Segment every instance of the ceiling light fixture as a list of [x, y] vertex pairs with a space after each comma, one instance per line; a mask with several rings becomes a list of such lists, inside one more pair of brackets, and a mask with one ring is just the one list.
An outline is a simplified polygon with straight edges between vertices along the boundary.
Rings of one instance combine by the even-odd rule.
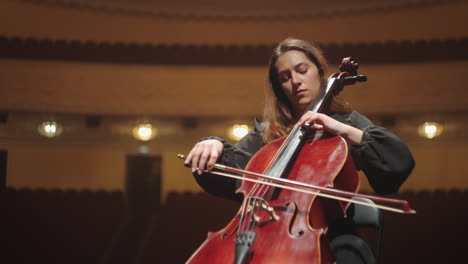
[[426, 122], [424, 123], [418, 127], [418, 134], [423, 137], [430, 139], [440, 136], [443, 130], [443, 126], [441, 124], [434, 122]]
[[63, 131], [63, 126], [60, 124], [54, 121], [45, 121], [40, 124], [39, 125], [37, 129], [38, 129], [38, 133], [43, 136], [49, 138], [53, 138], [59, 136], [60, 136]]
[[153, 127], [151, 124], [147, 123], [143, 124], [141, 124], [133, 128], [132, 133], [133, 136], [137, 139], [143, 141], [148, 141], [154, 138], [157, 134], [157, 128]]
[[229, 137], [233, 140], [237, 141], [244, 137], [249, 132], [249, 128], [247, 125], [243, 124], [234, 124], [229, 130]]

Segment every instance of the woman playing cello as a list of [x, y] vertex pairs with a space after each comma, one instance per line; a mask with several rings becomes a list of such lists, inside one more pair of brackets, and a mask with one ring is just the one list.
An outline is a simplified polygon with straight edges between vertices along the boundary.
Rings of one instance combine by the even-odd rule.
[[[370, 184], [377, 194], [388, 194], [396, 192], [414, 168], [414, 160], [408, 148], [399, 138], [387, 129], [376, 126], [363, 115], [351, 109], [344, 101], [337, 97], [333, 98], [322, 113], [307, 111], [308, 107], [317, 96], [325, 83], [325, 74], [327, 67], [327, 63], [320, 49], [313, 44], [297, 39], [288, 38], [282, 41], [274, 50], [269, 63], [269, 84], [266, 90], [266, 96], [262, 123], [255, 121], [255, 128], [251, 131], [233, 147], [224, 140], [217, 137], [208, 137], [197, 143], [187, 156], [185, 163], [191, 165], [196, 180], [204, 190], [217, 196], [233, 200], [242, 200], [242, 195], [234, 193], [240, 186], [241, 181], [230, 178], [221, 177], [203, 172], [206, 168], [209, 172], [218, 163], [240, 168], [244, 168], [255, 153], [262, 147], [276, 139], [286, 136], [296, 124], [301, 126], [308, 125], [314, 130], [319, 130], [340, 136], [346, 140], [349, 152], [357, 168], [365, 173]], [[337, 263], [362, 263], [358, 253], [351, 253], [350, 257], [345, 260], [337, 259]]]

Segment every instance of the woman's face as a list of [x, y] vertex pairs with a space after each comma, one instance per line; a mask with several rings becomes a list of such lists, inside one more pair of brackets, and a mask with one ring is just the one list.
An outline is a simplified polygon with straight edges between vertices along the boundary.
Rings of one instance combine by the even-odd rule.
[[321, 83], [318, 68], [302, 51], [292, 50], [286, 52], [279, 56], [275, 64], [277, 71], [279, 82], [284, 93], [285, 93], [293, 107], [296, 115], [302, 115], [310, 104], [318, 94], [321, 86]]

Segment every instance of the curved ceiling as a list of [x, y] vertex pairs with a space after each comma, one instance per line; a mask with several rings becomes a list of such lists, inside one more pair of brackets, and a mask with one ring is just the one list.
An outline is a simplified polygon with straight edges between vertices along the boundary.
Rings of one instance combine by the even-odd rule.
[[290, 0], [286, 2], [282, 0], [258, 0], [254, 1], [248, 0], [227, 1], [211, 0], [196, 0], [198, 1], [184, 0], [175, 1], [167, 0], [158, 0], [154, 1], [146, 0], [100, 0], [96, 1], [92, 0], [24, 0], [27, 2], [78, 9], [82, 11], [107, 12], [117, 13], [127, 15], [147, 16], [167, 18], [223, 19], [264, 19], [289, 18], [294, 19], [299, 18], [312, 18], [321, 16], [344, 15], [354, 15], [362, 13], [387, 12], [393, 12], [412, 8], [425, 7], [432, 5], [438, 5], [450, 2], [454, 2], [454, 0], [382, 0], [378, 1], [370, 0], [336, 0], [332, 1], [318, 0]]
[[98, 43], [105, 42], [115, 43], [203, 45], [271, 45], [289, 36], [324, 43], [358, 43], [393, 42], [441, 39], [455, 39], [468, 37], [468, 29], [464, 26], [468, 7], [468, 2], [463, 0], [388, 0], [380, 1], [362, 0], [346, 1], [292, 0], [287, 2], [278, 0], [240, 1], [223, 1], [209, 0], [193, 1], [185, 0], [181, 1], [109, 0], [94, 1], [88, 0], [0, 0], [2, 7], [0, 11], [0, 32], [7, 37], [89, 41]]

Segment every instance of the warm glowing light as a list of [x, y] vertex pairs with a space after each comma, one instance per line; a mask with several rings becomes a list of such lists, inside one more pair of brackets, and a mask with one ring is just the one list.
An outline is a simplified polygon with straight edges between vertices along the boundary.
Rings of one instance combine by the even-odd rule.
[[150, 127], [140, 127], [138, 130], [138, 135], [139, 133], [140, 137], [150, 137], [152, 134], [152, 128]]
[[418, 128], [418, 134], [426, 138], [431, 139], [441, 135], [443, 129], [442, 125], [435, 122], [425, 122], [425, 123], [421, 125]]
[[238, 141], [239, 140], [247, 134], [249, 130], [249, 128], [247, 125], [241, 124], [243, 125], [235, 124], [237, 125], [233, 125], [230, 129], [229, 136], [232, 140]]
[[154, 128], [151, 124], [140, 124], [133, 129], [132, 133], [135, 138], [139, 140], [146, 141], [150, 140], [156, 136], [157, 130], [158, 129]]
[[63, 126], [54, 121], [46, 121], [39, 124], [38, 129], [39, 134], [45, 137], [51, 138], [59, 136], [62, 132], [63, 130]]

